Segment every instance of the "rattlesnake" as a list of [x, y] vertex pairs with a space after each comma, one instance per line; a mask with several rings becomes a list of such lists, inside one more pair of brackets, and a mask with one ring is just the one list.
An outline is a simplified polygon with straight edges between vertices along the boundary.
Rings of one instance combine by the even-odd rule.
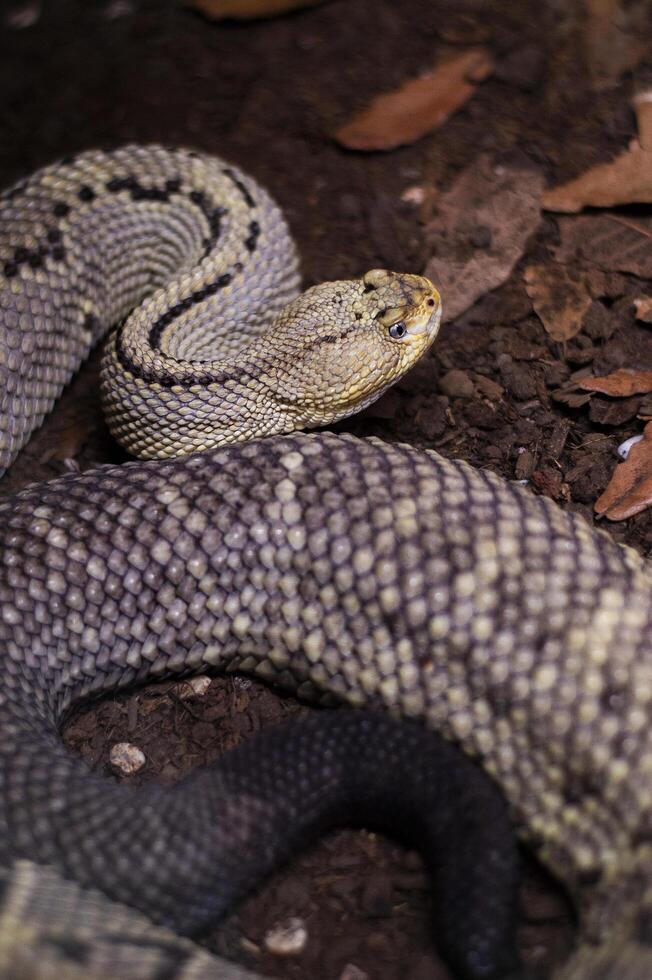
[[[524, 834], [550, 868], [566, 883], [582, 906], [585, 941], [566, 977], [649, 977], [652, 651], [652, 574], [643, 559], [549, 502], [492, 475], [428, 452], [335, 434], [292, 434], [294, 427], [324, 424], [366, 404], [412, 364], [435, 337], [440, 315], [438, 296], [428, 280], [375, 270], [359, 281], [327, 284], [296, 299], [295, 254], [278, 210], [254, 182], [233, 168], [186, 152], [133, 147], [110, 154], [90, 153], [46, 170], [10, 191], [2, 201], [0, 241], [3, 403], [0, 461], [7, 466], [95, 339], [149, 295], [108, 343], [103, 370], [103, 400], [118, 440], [143, 455], [175, 456], [194, 447], [208, 450], [186, 458], [128, 464], [54, 481], [1, 503], [0, 640], [3, 658], [0, 814], [5, 866], [22, 857], [51, 863], [90, 885], [103, 872], [88, 847], [66, 866], [74, 841], [53, 844], [55, 814], [75, 800], [98, 839], [104, 817], [95, 785], [52, 736], [64, 712], [82, 697], [149, 677], [215, 665], [248, 670], [309, 695], [322, 690], [358, 706], [369, 704], [425, 722], [474, 754], [502, 788]], [[78, 904], [76, 886], [50, 880], [44, 884]], [[18, 888], [37, 874], [33, 865], [17, 864]], [[220, 356], [208, 336], [209, 321], [216, 324]], [[245, 436], [277, 435], [220, 449]], [[227, 189], [227, 202], [215, 200], [217, 185]], [[325, 327], [324, 305], [337, 316]], [[612, 944], [593, 948], [608, 933]]]

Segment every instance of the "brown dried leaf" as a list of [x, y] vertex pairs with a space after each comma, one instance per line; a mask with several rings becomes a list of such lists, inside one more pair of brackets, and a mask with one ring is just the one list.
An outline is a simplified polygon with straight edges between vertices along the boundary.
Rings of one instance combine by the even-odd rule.
[[569, 213], [576, 213], [586, 206], [607, 207], [632, 203], [652, 203], [652, 152], [647, 152], [637, 145], [634, 149], [622, 154], [609, 163], [599, 165], [592, 168], [576, 179], [547, 191], [542, 198], [543, 209]]
[[652, 203], [652, 92], [644, 91], [634, 97], [633, 105], [636, 112], [640, 142], [633, 141], [629, 150], [610, 162], [593, 167], [576, 179], [548, 190], [542, 197], [542, 207], [547, 210], [576, 214], [586, 206], [607, 207], [633, 203]]
[[433, 253], [425, 272], [437, 285], [443, 296], [445, 319], [452, 320], [467, 310], [477, 299], [506, 281], [523, 252], [528, 239], [537, 227], [540, 219], [539, 198], [543, 181], [541, 174], [530, 167], [518, 166], [511, 168], [495, 167], [488, 156], [481, 155], [463, 171], [449, 191], [438, 198], [433, 218], [426, 227], [426, 236]]
[[552, 339], [562, 342], [574, 337], [581, 330], [583, 317], [592, 303], [592, 299], [584, 276], [580, 275], [572, 276], [565, 267], [553, 264], [528, 266], [524, 272], [525, 287], [535, 310]]
[[387, 150], [413, 142], [444, 123], [448, 117], [463, 105], [475, 91], [476, 84], [488, 76], [495, 64], [485, 48], [473, 48], [444, 62], [429, 72], [406, 83], [396, 91], [379, 96], [370, 105], [347, 122], [334, 134], [337, 141], [348, 149], [361, 150]]
[[640, 371], [622, 368], [606, 376], [581, 379], [578, 386], [585, 390], [599, 392], [614, 397], [629, 397], [636, 394], [644, 394], [652, 392], [652, 371]]
[[573, 264], [581, 259], [608, 271], [616, 270], [633, 274], [643, 278], [652, 278], [652, 218], [609, 213], [597, 213], [557, 219], [561, 236], [561, 243], [554, 252], [557, 261]]
[[623, 520], [644, 510], [652, 503], [652, 421], [644, 427], [644, 439], [632, 447], [626, 460], [617, 466], [607, 487], [595, 503], [594, 508], [597, 513], [615, 521]]
[[634, 303], [637, 319], [644, 322], [652, 323], [652, 297], [646, 296], [635, 299]]
[[298, 8], [314, 6], [325, 1], [323, 0], [186, 0], [186, 5], [199, 11], [212, 20], [233, 19], [251, 19], [275, 16]]

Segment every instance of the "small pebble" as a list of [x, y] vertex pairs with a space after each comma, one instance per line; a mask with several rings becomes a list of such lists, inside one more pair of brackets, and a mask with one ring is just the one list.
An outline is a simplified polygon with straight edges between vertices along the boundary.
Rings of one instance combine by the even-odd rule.
[[146, 758], [142, 750], [130, 743], [125, 742], [121, 742], [113, 745], [110, 750], [109, 759], [111, 765], [122, 774], [127, 775], [131, 775], [139, 771], [145, 764]]
[[211, 684], [211, 678], [205, 675], [200, 675], [180, 682], [177, 686], [177, 695], [183, 700], [195, 697], [201, 697], [207, 693]]
[[308, 940], [308, 932], [304, 920], [298, 917], [292, 917], [275, 925], [265, 933], [263, 943], [268, 952], [278, 956], [296, 956], [303, 952]]
[[461, 370], [454, 369], [447, 372], [439, 381], [439, 388], [442, 393], [450, 397], [472, 398], [475, 393], [475, 388], [473, 382], [467, 373]]
[[415, 185], [405, 189], [401, 195], [401, 200], [405, 203], [415, 206], [419, 206], [423, 204], [425, 200], [425, 189], [421, 186]]

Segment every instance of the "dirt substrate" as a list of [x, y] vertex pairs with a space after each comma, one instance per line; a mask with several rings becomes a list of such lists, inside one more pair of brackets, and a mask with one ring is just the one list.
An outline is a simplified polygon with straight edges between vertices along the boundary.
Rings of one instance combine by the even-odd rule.
[[[301, 250], [305, 283], [355, 275], [376, 266], [421, 272], [430, 257], [417, 210], [401, 196], [413, 186], [444, 190], [479, 152], [489, 153], [496, 166], [527, 160], [542, 170], [549, 185], [568, 178], [620, 151], [636, 131], [628, 100], [633, 82], [628, 76], [616, 87], [592, 91], [584, 61], [583, 22], [574, 5], [565, 2], [338, 0], [278, 20], [217, 26], [171, 2], [159, 0], [62, 0], [40, 7], [32, 0], [4, 5], [0, 42], [0, 184], [5, 184], [56, 158], [95, 145], [108, 147], [131, 140], [191, 145], [235, 161], [265, 184], [283, 205]], [[552, 342], [534, 313], [523, 283], [523, 266], [547, 256], [559, 238], [555, 219], [546, 217], [508, 282], [444, 329], [431, 355], [371, 412], [338, 428], [427, 446], [523, 481], [592, 519], [592, 505], [613, 471], [617, 444], [641, 430], [642, 395], [616, 402], [599, 397], [574, 409], [550, 396], [580, 367], [592, 366], [597, 375], [621, 366], [652, 369], [652, 329], [635, 321], [631, 299], [646, 289], [630, 275], [612, 274], [574, 341], [564, 345]], [[436, 958], [428, 923], [428, 887], [418, 857], [365, 832], [344, 832], [332, 837], [277, 875], [208, 939], [209, 946], [273, 976], [330, 980], [434, 980], [448, 975]], [[66, 739], [100, 771], [107, 771], [110, 745], [126, 739], [144, 750], [147, 765], [135, 779], [174, 780], [270, 722], [309, 709], [243, 678], [213, 678], [207, 693], [190, 695], [171, 682], [90, 706], [68, 724]], [[440, 131], [409, 147], [383, 154], [346, 153], [329, 136], [356, 107], [430, 66], [443, 45], [487, 44], [499, 69]], [[98, 361], [94, 356], [2, 483], [0, 493], [55, 476], [73, 464], [82, 468], [125, 459], [102, 425], [96, 402]], [[558, 889], [526, 861], [519, 935], [524, 957], [543, 979], [571, 947], [573, 917]], [[265, 930], [291, 916], [305, 919], [310, 937], [302, 955], [282, 960], [263, 951]], [[652, 519], [649, 512], [609, 529], [645, 553], [652, 547]], [[637, 81], [652, 78], [651, 62], [638, 69]], [[20, 13], [31, 12], [33, 23], [19, 30]], [[481, 234], [473, 247], [487, 247]]]

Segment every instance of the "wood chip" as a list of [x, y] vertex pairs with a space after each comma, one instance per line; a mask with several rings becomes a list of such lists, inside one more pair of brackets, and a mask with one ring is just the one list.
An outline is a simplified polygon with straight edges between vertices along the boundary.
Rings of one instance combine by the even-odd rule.
[[551, 396], [554, 401], [564, 404], [572, 408], [579, 408], [589, 403], [591, 398], [590, 394], [577, 391], [575, 388], [568, 387], [564, 387], [551, 392]]
[[534, 309], [546, 330], [553, 340], [564, 342], [577, 335], [582, 327], [583, 317], [593, 302], [585, 277], [581, 274], [555, 263], [528, 266], [524, 271], [524, 279], [526, 290], [532, 302]]
[[648, 422], [644, 430], [644, 438], [632, 447], [626, 460], [617, 466], [607, 487], [595, 503], [594, 508], [596, 513], [614, 521], [620, 521], [641, 512], [652, 504], [652, 422]]
[[474, 94], [477, 84], [491, 73], [495, 64], [485, 48], [473, 48], [440, 64], [431, 71], [406, 83], [395, 91], [377, 97], [370, 105], [347, 122], [334, 134], [334, 138], [347, 149], [360, 150], [387, 150], [411, 143], [440, 126]]
[[[432, 221], [425, 227], [426, 239], [433, 253], [424, 273], [434, 281], [444, 297], [444, 318], [451, 321], [467, 310], [477, 299], [506, 281], [525, 249], [528, 239], [538, 226], [540, 219], [539, 199], [543, 181], [542, 174], [528, 166], [496, 167], [487, 155], [481, 155], [463, 171], [451, 188], [437, 199]], [[477, 245], [479, 228], [489, 240], [489, 245]]]

